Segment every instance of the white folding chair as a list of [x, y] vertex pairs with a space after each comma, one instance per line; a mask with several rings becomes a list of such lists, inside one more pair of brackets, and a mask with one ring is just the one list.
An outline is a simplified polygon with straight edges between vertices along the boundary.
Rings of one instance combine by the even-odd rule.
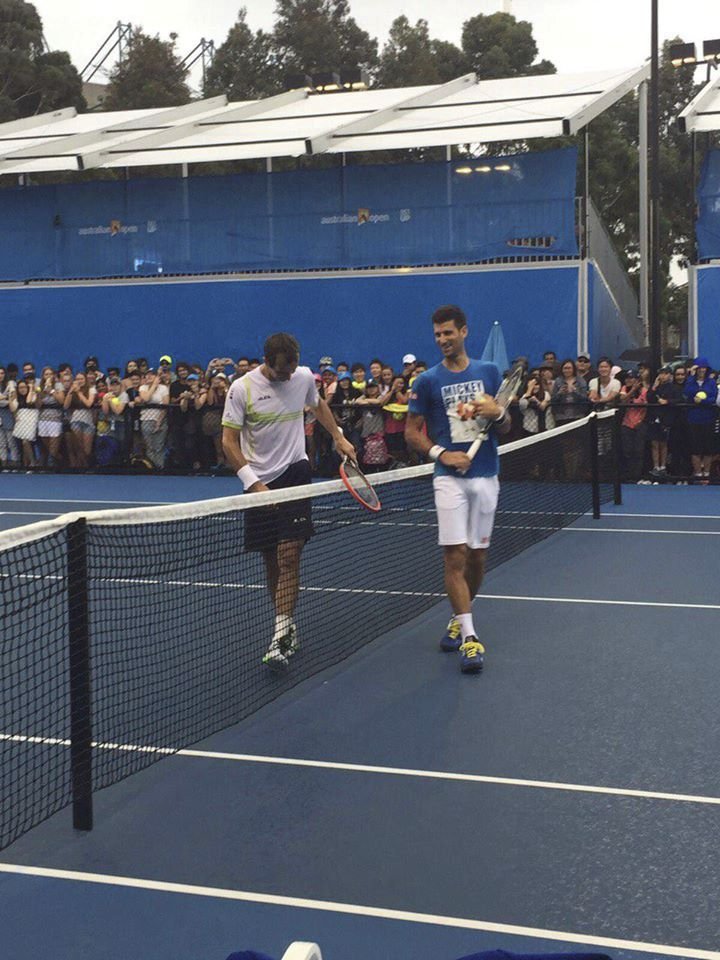
[[322, 960], [322, 954], [319, 946], [314, 943], [297, 941], [291, 944], [283, 955], [282, 960]]

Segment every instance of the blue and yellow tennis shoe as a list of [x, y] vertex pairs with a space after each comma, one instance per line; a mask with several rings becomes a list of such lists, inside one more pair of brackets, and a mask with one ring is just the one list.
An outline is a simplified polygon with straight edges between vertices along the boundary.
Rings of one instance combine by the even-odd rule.
[[460, 668], [462, 673], [478, 673], [483, 670], [485, 649], [475, 636], [468, 636], [458, 649], [461, 655], [460, 662]]
[[460, 624], [453, 615], [448, 623], [445, 634], [440, 642], [440, 649], [445, 652], [455, 652], [459, 650], [462, 644], [461, 629]]

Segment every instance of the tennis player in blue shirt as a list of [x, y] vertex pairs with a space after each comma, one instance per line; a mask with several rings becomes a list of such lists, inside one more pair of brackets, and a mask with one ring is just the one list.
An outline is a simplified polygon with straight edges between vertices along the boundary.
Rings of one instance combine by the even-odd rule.
[[[499, 490], [496, 433], [507, 433], [511, 423], [494, 399], [502, 380], [497, 365], [469, 358], [465, 349], [468, 328], [466, 316], [460, 307], [449, 305], [438, 308], [432, 316], [435, 339], [443, 355], [442, 361], [419, 376], [412, 384], [405, 436], [409, 446], [435, 462], [434, 489], [440, 544], [443, 548], [446, 591], [454, 612], [440, 646], [445, 651], [460, 651], [462, 673], [478, 673], [482, 670], [485, 650], [477, 636], [472, 617], [472, 602], [483, 580], [486, 552], [490, 542]], [[472, 461], [466, 453], [480, 431], [476, 416], [496, 423]], [[427, 436], [422, 428], [427, 424]]]

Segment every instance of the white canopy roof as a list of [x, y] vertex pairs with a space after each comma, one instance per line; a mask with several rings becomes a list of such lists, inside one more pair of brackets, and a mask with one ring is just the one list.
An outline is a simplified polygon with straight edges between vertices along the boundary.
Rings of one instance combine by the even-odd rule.
[[640, 68], [565, 75], [559, 74], [478, 82], [474, 73], [442, 85], [316, 94], [302, 88], [262, 100], [228, 103], [224, 96], [172, 108], [80, 114], [71, 108], [0, 125], [0, 174], [173, 164], [396, 149], [556, 137], [577, 132], [649, 76], [649, 64]]
[[681, 132], [693, 133], [698, 132], [710, 132], [720, 130], [720, 74], [716, 74], [713, 80], [707, 83], [679, 116], [678, 121]]

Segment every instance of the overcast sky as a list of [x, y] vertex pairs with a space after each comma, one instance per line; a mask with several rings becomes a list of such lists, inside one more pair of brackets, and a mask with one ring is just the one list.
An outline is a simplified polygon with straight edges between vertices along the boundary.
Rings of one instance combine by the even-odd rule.
[[[103, 0], [103, 4], [88, 4], [86, 0], [33, 0], [43, 19], [46, 38], [51, 48], [68, 50], [76, 66], [81, 70], [118, 20], [142, 27], [146, 32], [167, 38], [170, 32], [178, 33], [178, 51], [184, 55], [203, 37], [219, 45], [226, 37], [240, 6], [247, 6], [249, 24], [255, 29], [272, 27], [274, 0], [151, 0]], [[561, 72], [633, 66], [647, 59], [650, 46], [650, 0], [509, 0], [514, 16], [532, 22], [541, 57], [551, 59]], [[351, 0], [351, 12], [361, 27], [384, 43], [392, 19], [404, 13], [413, 23], [421, 17], [429, 21], [431, 36], [459, 43], [463, 21], [479, 13], [488, 14], [504, 8], [504, 0], [456, 0], [451, 4], [431, 3], [427, 0]], [[660, 37], [682, 36], [687, 42], [720, 37], [720, 0], [660, 0]]]

